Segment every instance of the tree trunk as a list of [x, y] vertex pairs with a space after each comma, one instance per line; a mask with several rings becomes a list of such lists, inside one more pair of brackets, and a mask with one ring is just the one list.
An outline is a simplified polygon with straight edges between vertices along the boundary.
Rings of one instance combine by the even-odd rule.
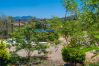
[[31, 66], [31, 53], [28, 49], [27, 61], [28, 59], [27, 66]]

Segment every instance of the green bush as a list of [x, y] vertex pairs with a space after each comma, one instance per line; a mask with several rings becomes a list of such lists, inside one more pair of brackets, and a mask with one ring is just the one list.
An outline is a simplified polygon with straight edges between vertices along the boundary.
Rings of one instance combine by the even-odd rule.
[[99, 66], [99, 62], [94, 64], [90, 64], [87, 66]]
[[[94, 46], [92, 47], [88, 47], [80, 49], [82, 48], [80, 48], [74, 47], [76, 48], [64, 47], [62, 50], [62, 57], [65, 62], [69, 62], [78, 63], [84, 64], [85, 58], [85, 53], [89, 51], [95, 50], [99, 50], [99, 48]], [[99, 65], [99, 63], [95, 64], [88, 64], [91, 66], [95, 66]]]
[[82, 63], [82, 65], [85, 59], [85, 54], [81, 49], [77, 48], [70, 48], [64, 47], [62, 50], [62, 56], [64, 61], [67, 62], [80, 63]]
[[2, 66], [6, 66], [8, 63], [10, 59], [10, 56], [6, 49], [6, 48], [5, 44], [1, 41], [0, 46], [0, 65]]
[[15, 63], [19, 62], [20, 58], [16, 53], [12, 52], [11, 53], [11, 59], [10, 63], [13, 64], [17, 64]]

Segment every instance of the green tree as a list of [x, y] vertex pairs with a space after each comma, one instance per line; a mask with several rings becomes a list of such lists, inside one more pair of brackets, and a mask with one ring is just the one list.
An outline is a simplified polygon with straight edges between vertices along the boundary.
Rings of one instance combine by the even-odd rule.
[[[99, 1], [98, 0], [92, 1], [94, 0], [86, 0], [88, 1], [84, 0], [79, 0], [80, 3], [76, 2], [78, 1], [72, 0], [64, 0], [64, 6], [68, 12], [66, 13], [71, 12], [75, 14], [73, 15], [77, 15], [77, 19], [75, 20], [65, 21], [64, 24], [68, 26], [64, 26], [63, 29], [63, 33], [65, 34], [62, 34], [66, 36], [64, 37], [71, 36], [72, 39], [73, 37], [73, 41], [75, 38], [77, 41], [76, 42], [77, 44], [78, 39], [79, 38], [85, 36], [83, 35], [85, 31], [86, 32], [88, 36], [88, 37], [90, 40], [90, 42], [89, 40], [90, 44], [95, 44], [96, 43], [94, 39], [96, 38], [92, 36], [94, 36], [93, 32], [94, 34], [94, 31], [98, 31], [98, 28], [99, 26], [97, 18], [99, 18], [98, 13], [99, 7], [98, 9], [99, 4], [98, 6]], [[77, 5], [81, 5], [81, 7], [79, 8]], [[79, 39], [81, 41], [83, 40], [81, 39]], [[78, 10], [80, 9], [80, 11]], [[72, 32], [72, 36], [71, 34]], [[86, 38], [82, 38], [84, 39]]]
[[[79, 0], [80, 3], [79, 3], [75, 0], [64, 0], [64, 8], [65, 6], [67, 13], [67, 17], [70, 11], [71, 13], [70, 15], [72, 15], [72, 13], [78, 17], [77, 18], [76, 20], [67, 20], [63, 22], [63, 26], [62, 33], [66, 39], [70, 38], [70, 42], [69, 40], [67, 48], [69, 48], [67, 49], [74, 48], [76, 49], [79, 48], [81, 49], [82, 48], [94, 46], [97, 47], [99, 46], [97, 41], [99, 36], [98, 33], [99, 35], [98, 30], [99, 26], [98, 22], [99, 22], [97, 19], [99, 18], [98, 14], [99, 16], [99, 11], [98, 13], [99, 7], [98, 9], [99, 5], [99, 1], [97, 0], [93, 1], [95, 0]], [[74, 56], [74, 54], [73, 54], [69, 55], [69, 56], [74, 58], [75, 57], [77, 56], [78, 59], [80, 57], [76, 55]], [[71, 49], [71, 53], [74, 53], [72, 52], [76, 53], [77, 50], [75, 51], [72, 50], [74, 49]], [[81, 6], [80, 8], [76, 5], [81, 5]], [[77, 51], [80, 52], [80, 50]], [[69, 52], [66, 53], [69, 54]], [[68, 61], [70, 59], [69, 57]], [[74, 59], [70, 60], [73, 61], [73, 60]]]
[[46, 44], [41, 44], [38, 40], [37, 34], [36, 34], [30, 26], [26, 26], [23, 28], [19, 30], [21, 31], [14, 32], [10, 35], [12, 35], [12, 37], [14, 37], [17, 43], [16, 48], [17, 46], [16, 51], [23, 49], [24, 49], [27, 55], [26, 57], [27, 61], [26, 59], [27, 63], [27, 66], [30, 65], [32, 56], [31, 57], [31, 52], [35, 51], [33, 50], [38, 50], [40, 52], [46, 53], [46, 50], [44, 50], [48, 47], [47, 46]]

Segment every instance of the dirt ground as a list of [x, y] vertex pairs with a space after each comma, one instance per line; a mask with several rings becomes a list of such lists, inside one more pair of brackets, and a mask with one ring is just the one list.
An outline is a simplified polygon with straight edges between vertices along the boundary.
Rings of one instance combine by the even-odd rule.
[[[66, 43], [65, 39], [61, 37], [59, 40], [62, 42], [64, 42], [56, 46], [51, 46], [47, 49], [48, 53], [48, 55], [47, 53], [48, 58], [45, 63], [45, 61], [44, 60], [44, 65], [39, 65], [37, 66], [44, 66], [45, 65], [46, 66], [63, 66], [64, 62], [65, 63], [62, 59], [61, 50], [63, 48], [63, 44]], [[86, 58], [88, 62], [92, 62], [97, 61], [99, 62], [99, 56], [98, 56], [91, 60], [91, 58], [93, 55], [93, 54], [89, 52], [87, 53], [86, 54]], [[21, 49], [23, 50], [18, 51], [17, 53], [19, 56], [26, 57], [26, 53], [25, 50]], [[31, 55], [33, 56], [37, 56], [38, 55], [38, 51], [34, 51], [34, 53], [33, 51]], [[15, 51], [15, 47], [11, 47], [11, 49], [10, 50], [8, 49], [6, 50], [10, 51]]]
[[[62, 59], [61, 50], [63, 46], [62, 45], [58, 45], [56, 46], [51, 46], [47, 49], [48, 53], [48, 55], [47, 53], [48, 58], [46, 63], [53, 64], [59, 66], [63, 65], [64, 63], [64, 61]], [[16, 53], [20, 56], [25, 57], [26, 57], [27, 54], [26, 53], [24, 49], [21, 50]], [[31, 55], [33, 56], [37, 56], [38, 55], [38, 51], [34, 51], [34, 53], [33, 51]], [[15, 47], [11, 47], [12, 48], [6, 50], [10, 51], [15, 51]]]

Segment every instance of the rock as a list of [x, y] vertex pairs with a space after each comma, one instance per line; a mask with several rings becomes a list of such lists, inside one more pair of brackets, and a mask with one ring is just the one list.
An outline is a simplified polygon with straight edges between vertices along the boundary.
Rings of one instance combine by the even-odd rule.
[[89, 51], [91, 52], [86, 52], [85, 61], [87, 63], [95, 63], [99, 62], [99, 55], [96, 55], [96, 51]]

